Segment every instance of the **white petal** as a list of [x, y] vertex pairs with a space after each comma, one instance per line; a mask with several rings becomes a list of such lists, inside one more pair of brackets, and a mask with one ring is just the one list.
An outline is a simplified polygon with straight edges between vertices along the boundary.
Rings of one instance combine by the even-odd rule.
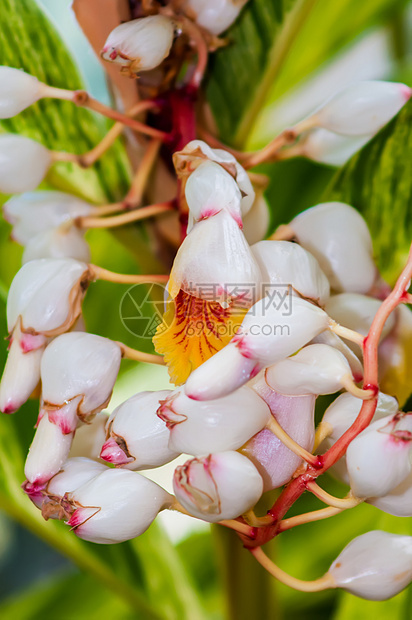
[[[324, 344], [332, 347], [339, 351], [344, 355], [348, 362], [355, 382], [360, 382], [363, 378], [363, 367], [358, 356], [357, 356], [347, 344], [345, 344], [341, 338], [331, 331], [324, 331], [312, 340], [310, 344]], [[359, 346], [358, 348], [358, 354], [360, 354]]]
[[391, 120], [410, 98], [412, 92], [410, 88], [403, 84], [383, 81], [362, 81], [349, 86], [333, 97], [315, 113], [318, 125], [340, 134], [356, 136], [375, 133]]
[[109, 458], [111, 451], [106, 451], [106, 457], [104, 453], [104, 445], [102, 451], [102, 458], [114, 464], [122, 464], [126, 469], [141, 470], [158, 467], [175, 459], [180, 454], [168, 447], [170, 433], [164, 421], [156, 415], [161, 402], [171, 394], [171, 390], [164, 390], [155, 392], [141, 392], [130, 398], [114, 410], [110, 417], [107, 427], [109, 432], [108, 437], [117, 442], [116, 447], [121, 449], [122, 463], [118, 460]]
[[18, 193], [33, 190], [39, 185], [45, 176], [52, 162], [51, 154], [49, 150], [41, 144], [23, 136], [15, 134], [4, 134], [0, 136], [0, 191], [7, 194]]
[[322, 269], [328, 278], [333, 289], [337, 292], [344, 292], [367, 293], [374, 284], [377, 274], [372, 254], [372, 243], [369, 231], [363, 218], [355, 209], [346, 204], [338, 202], [330, 202], [321, 204], [306, 210], [293, 219], [290, 224], [300, 244], [317, 259]]
[[103, 408], [110, 397], [120, 367], [121, 353], [119, 346], [111, 340], [92, 334], [77, 332], [72, 332], [56, 337], [46, 349], [43, 356], [41, 366], [41, 374], [44, 400], [55, 405], [60, 405], [82, 394], [83, 398], [80, 408], [80, 414], [87, 415]]
[[61, 469], [48, 483], [46, 489], [46, 494], [62, 497], [67, 493], [73, 491], [92, 479], [99, 474], [107, 470], [107, 466], [87, 458], [78, 457], [76, 458], [69, 458], [64, 464]]
[[184, 7], [190, 16], [194, 13], [196, 21], [198, 24], [213, 34], [218, 35], [224, 31], [235, 21], [244, 5], [246, 4], [247, 0], [186, 0]]
[[128, 67], [131, 61], [136, 61], [137, 67], [135, 72], [149, 70], [158, 66], [169, 53], [173, 42], [174, 34], [174, 24], [167, 16], [155, 15], [130, 21], [117, 26], [109, 35], [102, 50], [102, 57], [108, 61], [113, 61]]
[[14, 196], [6, 202], [3, 208], [4, 218], [13, 225], [12, 238], [21, 245], [25, 245], [37, 234], [51, 228], [55, 228], [67, 221], [90, 213], [91, 205], [73, 195], [56, 191], [36, 191]]
[[57, 229], [50, 229], [39, 233], [28, 242], [24, 251], [22, 259], [23, 264], [35, 259], [46, 258], [72, 258], [86, 263], [90, 262], [91, 256], [90, 248], [88, 244], [85, 240], [82, 232], [74, 227], [67, 230]]
[[311, 131], [299, 143], [298, 147], [302, 155], [317, 162], [338, 167], [343, 165], [373, 137], [372, 135], [360, 136], [345, 136], [334, 133], [323, 128], [319, 128]]
[[261, 497], [263, 489], [262, 479], [257, 470], [250, 460], [236, 452], [228, 451], [209, 455], [205, 457], [192, 459], [176, 469], [174, 476], [173, 484], [176, 497], [183, 507], [195, 516], [212, 523], [227, 519], [232, 519], [241, 515], [254, 506]]
[[68, 495], [68, 499], [79, 506], [67, 524], [72, 526], [79, 537], [92, 542], [103, 544], [122, 542], [139, 536], [147, 529], [159, 512], [171, 502], [171, 496], [157, 484], [135, 472], [118, 469], [108, 469]]
[[10, 118], [20, 113], [20, 112], [34, 103], [41, 97], [39, 80], [35, 77], [20, 70], [6, 66], [0, 66], [0, 118], [5, 119]]
[[243, 387], [228, 396], [219, 399], [206, 401], [195, 401], [185, 395], [182, 388], [177, 389], [165, 402], [160, 408], [158, 414], [167, 424], [170, 430], [170, 436], [169, 447], [173, 450], [196, 456], [216, 452], [238, 449], [251, 437], [265, 426], [270, 416], [270, 411], [262, 399], [248, 387]]
[[412, 579], [412, 537], [392, 534], [378, 530], [374, 530], [357, 537], [348, 544], [332, 564], [329, 571], [336, 582], [337, 586], [365, 599], [378, 601], [387, 599], [394, 596], [409, 584]]
[[76, 310], [75, 315], [71, 317], [73, 310], [69, 295], [79, 292], [73, 297], [81, 296], [80, 281], [87, 277], [88, 269], [87, 264], [68, 258], [66, 259], [44, 259], [34, 260], [24, 265], [19, 271], [14, 278], [9, 291], [7, 303], [7, 316], [9, 332], [11, 332], [19, 316], [21, 316], [24, 329], [32, 328], [37, 332], [48, 332], [58, 329], [69, 321], [68, 330], [72, 317], [74, 321], [80, 310], [80, 306]]
[[269, 385], [276, 391], [286, 395], [294, 396], [309, 394], [330, 394], [340, 390], [343, 386], [342, 380], [346, 377], [352, 378], [349, 364], [343, 354], [327, 345], [313, 344], [303, 348], [295, 355], [269, 367], [266, 372], [266, 379]]
[[265, 238], [270, 222], [270, 213], [268, 204], [263, 195], [257, 194], [250, 211], [243, 217], [243, 231], [246, 239], [249, 244], [254, 244]]
[[302, 296], [314, 300], [323, 306], [330, 293], [330, 286], [316, 259], [308, 252], [297, 244], [285, 241], [264, 240], [252, 246], [252, 251], [261, 269], [264, 286], [268, 286], [269, 290], [275, 289], [276, 285], [280, 288], [290, 286]]
[[101, 448], [106, 438], [106, 425], [110, 416], [105, 412], [99, 412], [90, 423], [84, 424], [77, 429], [70, 452], [70, 458], [85, 457], [89, 459], [98, 459], [100, 454]]

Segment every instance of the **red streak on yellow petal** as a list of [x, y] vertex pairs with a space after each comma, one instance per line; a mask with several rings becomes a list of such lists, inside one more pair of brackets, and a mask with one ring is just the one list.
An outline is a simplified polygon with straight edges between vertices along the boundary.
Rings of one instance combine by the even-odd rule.
[[225, 309], [217, 302], [203, 300], [188, 294], [181, 289], [175, 299], [168, 302], [167, 308], [163, 318], [163, 322], [158, 328], [153, 340], [156, 352], [164, 356], [164, 360], [168, 367], [171, 380], [174, 384], [179, 385], [185, 382], [190, 373], [226, 345], [235, 334], [244, 317], [247, 309], [233, 306]]

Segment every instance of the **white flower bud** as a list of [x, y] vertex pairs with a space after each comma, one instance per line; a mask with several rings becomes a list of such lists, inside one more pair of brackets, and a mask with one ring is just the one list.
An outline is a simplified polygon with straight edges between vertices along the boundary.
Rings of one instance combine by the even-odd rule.
[[[312, 451], [315, 433], [314, 424], [314, 417], [316, 397], [312, 395], [293, 397], [286, 396], [279, 394], [269, 387], [264, 377], [259, 377], [252, 383], [252, 387], [267, 404], [276, 420], [292, 439], [308, 451]], [[251, 459], [257, 468], [263, 479], [265, 492], [281, 486], [289, 482], [293, 474], [302, 463], [302, 459], [288, 448], [268, 429], [264, 429], [253, 437], [241, 448], [241, 452]]]
[[22, 262], [24, 264], [33, 260], [44, 258], [72, 258], [86, 263], [90, 262], [91, 257], [90, 248], [84, 237], [83, 233], [78, 229], [72, 226], [68, 229], [50, 229], [39, 233], [28, 242], [23, 253]]
[[10, 288], [7, 303], [7, 317], [9, 333], [12, 331], [20, 315], [22, 324], [22, 330], [29, 330], [51, 336], [65, 331], [71, 327], [81, 312], [81, 302], [89, 280], [88, 266], [84, 263], [71, 259], [44, 259], [34, 260], [24, 265], [15, 276]]
[[101, 448], [106, 438], [106, 425], [110, 416], [105, 412], [99, 412], [91, 421], [78, 427], [70, 451], [70, 458], [85, 457], [96, 460], [99, 459]]
[[174, 24], [169, 18], [161, 15], [155, 15], [130, 21], [117, 26], [109, 35], [102, 50], [101, 55], [104, 60], [118, 63], [125, 67], [129, 67], [131, 73], [151, 70], [159, 65], [169, 54], [174, 39]]
[[219, 301], [220, 296], [226, 303], [231, 292], [238, 290], [244, 307], [253, 303], [257, 288], [260, 284], [260, 271], [258, 266], [239, 226], [226, 211], [222, 211], [215, 216], [199, 222], [194, 226], [181, 245], [175, 258], [168, 286], [170, 294], [174, 298], [181, 289], [190, 294], [211, 301]]
[[27, 485], [26, 492], [31, 495], [44, 486], [50, 478], [58, 472], [66, 461], [69, 453], [73, 436], [73, 432], [65, 433], [61, 430], [60, 426], [50, 421], [48, 415], [43, 415], [40, 420], [26, 460], [24, 472], [30, 486]]
[[313, 114], [316, 125], [337, 133], [350, 136], [369, 135], [374, 134], [392, 119], [411, 97], [412, 90], [404, 84], [381, 81], [362, 81], [349, 86], [334, 96]]
[[225, 31], [237, 18], [242, 8], [246, 4], [247, 0], [186, 0], [184, 7], [190, 17], [193, 15], [197, 23], [214, 35], [218, 35]]
[[133, 470], [143, 470], [158, 467], [170, 462], [180, 454], [168, 448], [170, 433], [164, 421], [157, 416], [157, 411], [162, 402], [171, 394], [171, 390], [164, 390], [155, 392], [141, 392], [130, 398], [114, 410], [110, 417], [107, 425], [108, 437], [101, 450], [101, 457], [108, 462]]
[[389, 493], [382, 497], [368, 499], [366, 502], [389, 514], [400, 517], [412, 517], [412, 473], [411, 473], [396, 487]]
[[225, 519], [232, 519], [241, 515], [253, 507], [261, 497], [263, 490], [263, 481], [256, 468], [248, 458], [236, 452], [227, 451], [189, 460], [185, 464], [176, 468], [173, 480], [174, 491], [177, 499], [189, 513], [208, 522], [215, 523]]
[[289, 223], [296, 236], [298, 242], [318, 260], [321, 268], [328, 278], [333, 289], [337, 292], [345, 292], [366, 293], [373, 287], [377, 274], [377, 270], [373, 260], [372, 242], [368, 228], [362, 216], [353, 208], [346, 204], [338, 202], [330, 202], [317, 205], [301, 213]]
[[222, 149], [212, 149], [206, 142], [199, 140], [193, 140], [186, 145], [183, 150], [175, 153], [173, 157], [175, 167], [179, 176], [186, 176], [192, 174], [195, 168], [207, 160], [217, 163], [230, 172], [234, 177], [242, 195], [241, 202], [241, 213], [243, 217], [250, 211], [255, 199], [255, 192], [249, 177], [244, 168], [240, 165], [232, 154]]
[[211, 217], [224, 210], [230, 214], [240, 227], [242, 227], [241, 206], [242, 195], [234, 178], [221, 166], [217, 163], [209, 160], [206, 160], [197, 167], [188, 178], [185, 187], [185, 195], [190, 212], [193, 217], [195, 222]]
[[[247, 313], [236, 335], [228, 345], [205, 362], [191, 374], [186, 382], [185, 391], [191, 398], [199, 400], [209, 400], [226, 395], [256, 375], [259, 370], [291, 355], [328, 327], [329, 318], [323, 310], [307, 301], [295, 296], [289, 295], [286, 288], [283, 295], [269, 296], [256, 303]], [[222, 360], [235, 359], [237, 375], [231, 370], [222, 376]], [[237, 347], [241, 355], [247, 360], [243, 364], [237, 354], [232, 350]], [[232, 351], [225, 351], [229, 346]]]
[[348, 362], [355, 382], [357, 383], [363, 381], [363, 367], [358, 357], [347, 344], [345, 344], [341, 338], [331, 331], [324, 331], [313, 339], [310, 344], [324, 344], [332, 347], [343, 354]]
[[59, 226], [73, 219], [90, 214], [91, 205], [77, 197], [73, 195], [57, 191], [36, 191], [14, 196], [3, 205], [3, 216], [13, 226], [12, 237], [18, 244], [25, 245], [39, 233]]
[[400, 412], [394, 416], [388, 416], [372, 423], [351, 442], [347, 450], [346, 459], [351, 488], [355, 495], [362, 498], [383, 497], [393, 490], [408, 477], [412, 470], [411, 455], [412, 443], [412, 413], [406, 414]]
[[75, 509], [67, 524], [72, 527], [77, 535], [82, 539], [101, 544], [109, 544], [121, 542], [134, 538], [142, 534], [152, 523], [159, 511], [169, 506], [172, 502], [172, 497], [162, 488], [150, 480], [135, 472], [118, 469], [108, 469], [66, 496]]
[[352, 375], [349, 364], [343, 354], [328, 345], [318, 344], [312, 344], [303, 348], [295, 355], [270, 366], [266, 371], [266, 380], [270, 387], [282, 394], [293, 396], [309, 394], [329, 394], [339, 391], [344, 385], [346, 380], [352, 381]]
[[[330, 448], [350, 427], [355, 421], [362, 407], [363, 401], [349, 393], [344, 393], [334, 400], [333, 402], [326, 410], [321, 423], [329, 426], [330, 434], [323, 441], [319, 448], [320, 452], [324, 452]], [[379, 391], [377, 406], [372, 421], [373, 422], [397, 413], [398, 409], [398, 403], [396, 399]], [[339, 480], [349, 485], [350, 483], [346, 465], [346, 454], [332, 467], [330, 471]]]
[[77, 412], [80, 417], [85, 419], [104, 408], [110, 398], [120, 365], [121, 357], [120, 347], [113, 341], [93, 334], [78, 332], [72, 332], [58, 336], [49, 344], [44, 353], [41, 364], [41, 376], [44, 402], [55, 407], [59, 407], [81, 396]]
[[268, 204], [264, 196], [257, 193], [251, 209], [243, 218], [243, 232], [247, 241], [250, 245], [261, 241], [266, 235], [270, 221], [270, 212]]
[[[374, 298], [359, 294], [351, 293], [344, 293], [330, 297], [325, 304], [325, 309], [331, 318], [342, 325], [357, 332], [366, 337], [368, 333], [374, 318], [381, 305], [381, 301]], [[391, 332], [395, 325], [396, 318], [393, 313], [388, 318], [382, 330], [381, 341]], [[353, 349], [354, 345], [350, 342], [347, 344]], [[359, 348], [355, 345], [355, 351], [359, 352]]]
[[19, 193], [33, 190], [39, 185], [46, 175], [52, 162], [52, 157], [50, 151], [41, 144], [24, 136], [13, 134], [4, 134], [0, 136], [0, 191], [7, 194]]
[[36, 77], [28, 74], [18, 69], [5, 66], [0, 66], [0, 119], [5, 119], [13, 117], [37, 101], [41, 96], [41, 85]]
[[264, 240], [256, 244], [251, 248], [261, 270], [264, 287], [270, 285], [269, 290], [275, 290], [276, 286], [285, 288], [289, 286], [302, 296], [323, 305], [330, 294], [330, 286], [316, 259], [308, 252], [297, 244], [286, 241]]
[[238, 449], [249, 439], [266, 425], [270, 417], [270, 412], [266, 404], [254, 391], [247, 387], [243, 387], [228, 396], [220, 399], [204, 402], [195, 401], [185, 395], [182, 388], [179, 388], [168, 397], [159, 408], [158, 415], [166, 424], [170, 431], [169, 449], [197, 456], [206, 454], [210, 452], [218, 452]]
[[337, 134], [322, 128], [318, 128], [307, 133], [298, 144], [299, 154], [317, 162], [338, 167], [342, 166], [372, 138], [372, 135], [360, 136], [345, 136]]
[[412, 579], [412, 537], [397, 535], [378, 530], [374, 530], [357, 537], [346, 546], [330, 567], [329, 572], [338, 586], [355, 595], [368, 600], [380, 601], [393, 597], [408, 585]]
[[40, 367], [41, 359], [48, 340], [42, 335], [35, 336], [30, 334], [22, 334], [20, 327], [20, 321], [18, 321], [11, 335], [11, 343], [6, 363], [1, 380], [0, 387], [0, 411], [4, 413], [13, 413], [25, 403], [32, 393], [40, 381]]

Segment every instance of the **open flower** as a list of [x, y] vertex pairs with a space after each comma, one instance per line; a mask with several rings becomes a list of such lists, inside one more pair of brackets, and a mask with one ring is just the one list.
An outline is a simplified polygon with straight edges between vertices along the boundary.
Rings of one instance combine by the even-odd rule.
[[169, 448], [170, 433], [165, 422], [157, 414], [160, 405], [171, 393], [170, 389], [154, 392], [141, 392], [130, 398], [115, 409], [111, 415], [107, 424], [107, 438], [101, 449], [101, 458], [112, 464], [133, 470], [140, 470], [158, 467], [175, 459], [180, 453]]
[[173, 484], [176, 498], [189, 513], [208, 522], [216, 522], [226, 519], [234, 519], [253, 507], [261, 497], [263, 490], [263, 482], [255, 466], [244, 456], [234, 451], [227, 451], [189, 460], [183, 465], [176, 468], [174, 475]]

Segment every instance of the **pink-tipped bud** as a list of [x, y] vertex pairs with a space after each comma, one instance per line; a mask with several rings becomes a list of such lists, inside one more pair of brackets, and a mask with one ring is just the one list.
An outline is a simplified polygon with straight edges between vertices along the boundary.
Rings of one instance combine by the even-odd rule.
[[20, 317], [22, 331], [28, 331], [49, 336], [53, 336], [68, 330], [74, 323], [80, 314], [82, 300], [89, 281], [89, 270], [86, 264], [69, 258], [64, 259], [44, 259], [34, 260], [22, 266], [14, 278], [9, 291], [7, 303], [7, 315], [8, 327], [10, 334]]
[[179, 452], [172, 450], [168, 447], [170, 437], [170, 433], [165, 422], [157, 416], [157, 411], [162, 402], [172, 393], [169, 389], [164, 391], [138, 393], [123, 403], [113, 411], [107, 424], [108, 438], [102, 447], [101, 458], [110, 463], [133, 470], [140, 470], [158, 467], [171, 461], [178, 456]]
[[0, 66], [0, 119], [5, 119], [13, 117], [37, 101], [41, 96], [41, 85], [36, 77], [28, 74], [18, 69], [5, 66]]
[[336, 202], [330, 202], [317, 205], [301, 213], [289, 223], [294, 232], [298, 242], [318, 260], [321, 268], [328, 278], [333, 289], [337, 292], [367, 293], [372, 287], [377, 277], [377, 270], [373, 260], [373, 251], [371, 237], [367, 226], [361, 215], [352, 207], [344, 203]]
[[68, 522], [78, 536], [88, 541], [103, 544], [111, 544], [125, 541], [141, 535], [150, 525], [157, 515], [159, 511], [171, 505], [173, 498], [162, 488], [150, 480], [135, 472], [118, 469], [108, 469], [66, 496], [74, 510]]
[[14, 196], [3, 205], [3, 216], [13, 227], [12, 234], [13, 240], [22, 245], [26, 245], [37, 234], [59, 226], [75, 218], [88, 215], [91, 210], [91, 205], [73, 195], [57, 191], [36, 191]]
[[191, 214], [195, 222], [201, 220], [211, 217], [224, 210], [230, 214], [240, 227], [242, 227], [241, 206], [242, 195], [234, 178], [221, 166], [217, 163], [209, 160], [200, 164], [189, 177], [185, 186], [185, 194], [187, 203]]
[[159, 417], [165, 422], [170, 431], [169, 447], [173, 450], [196, 456], [214, 452], [238, 449], [249, 439], [266, 425], [270, 417], [270, 412], [264, 401], [248, 387], [244, 387], [223, 398], [209, 401], [195, 401], [185, 395], [182, 388], [176, 389], [162, 404], [158, 412]]
[[174, 491], [177, 499], [190, 514], [209, 522], [216, 522], [226, 519], [234, 519], [253, 507], [260, 498], [263, 491], [263, 481], [257, 470], [250, 460], [236, 452], [227, 451], [189, 460], [183, 465], [176, 468], [173, 481]]
[[262, 273], [262, 280], [266, 289], [264, 293], [276, 290], [276, 288], [291, 286], [292, 291], [323, 306], [330, 294], [330, 285], [314, 256], [298, 245], [287, 241], [263, 240], [251, 247]]
[[203, 0], [187, 0], [184, 4], [184, 9], [190, 17], [195, 19], [198, 24], [213, 34], [218, 35], [225, 31], [237, 18], [243, 6], [246, 4], [247, 0], [207, 0], [207, 3]]
[[322, 344], [313, 344], [305, 347], [292, 357], [287, 358], [268, 368], [266, 372], [266, 380], [270, 387], [282, 394], [293, 396], [309, 394], [329, 394], [339, 391], [345, 384], [345, 380], [353, 381], [350, 367], [344, 355], [330, 346]]
[[412, 94], [412, 90], [404, 84], [381, 81], [362, 81], [349, 86], [334, 96], [313, 114], [315, 126], [319, 126], [343, 135], [354, 136], [360, 136], [375, 134], [394, 117], [410, 98]]
[[39, 185], [46, 175], [52, 162], [51, 152], [41, 144], [24, 136], [13, 134], [4, 134], [0, 136], [0, 191], [7, 194], [19, 193], [33, 190]]
[[173, 42], [174, 34], [174, 24], [167, 16], [155, 15], [130, 21], [117, 26], [109, 35], [102, 50], [101, 55], [104, 60], [121, 64], [124, 67], [129, 67], [132, 73], [151, 70], [159, 65], [168, 55]]
[[412, 413], [400, 413], [375, 421], [355, 438], [350, 444], [347, 450], [346, 459], [351, 488], [356, 496], [364, 498], [383, 497], [393, 490], [408, 477], [412, 470], [411, 456], [412, 444]]
[[395, 596], [412, 581], [412, 537], [392, 534], [383, 531], [375, 530], [357, 537], [346, 546], [330, 567], [329, 572], [335, 582], [336, 586], [342, 588], [355, 595], [368, 600], [381, 601]]
[[[236, 335], [228, 345], [204, 363], [191, 374], [185, 385], [185, 392], [193, 398], [201, 400], [207, 400], [226, 395], [249, 380], [259, 370], [291, 355], [329, 326], [329, 318], [323, 310], [307, 301], [289, 294], [287, 286], [282, 291], [272, 290], [267, 296], [252, 306], [246, 315]], [[229, 355], [224, 349], [238, 347], [241, 356], [246, 360], [243, 364], [239, 357], [236, 361], [237, 377], [231, 372], [225, 373], [224, 377], [228, 377], [227, 383], [223, 383], [221, 375], [223, 357], [226, 361]], [[230, 352], [230, 358], [236, 356]]]

